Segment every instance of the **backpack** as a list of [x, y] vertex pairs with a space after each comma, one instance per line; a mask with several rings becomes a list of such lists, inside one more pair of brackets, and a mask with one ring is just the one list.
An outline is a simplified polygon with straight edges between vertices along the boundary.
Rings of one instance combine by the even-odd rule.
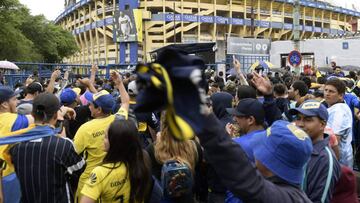
[[165, 198], [172, 198], [181, 197], [192, 193], [193, 183], [194, 185], [193, 177], [192, 173], [188, 165], [180, 161], [176, 160], [170, 160], [166, 162], [165, 162], [162, 167], [161, 178], [161, 185], [163, 189], [163, 193]]

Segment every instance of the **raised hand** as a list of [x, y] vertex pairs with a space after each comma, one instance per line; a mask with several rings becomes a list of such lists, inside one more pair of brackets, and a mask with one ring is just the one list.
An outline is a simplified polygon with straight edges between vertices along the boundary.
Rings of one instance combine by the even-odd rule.
[[85, 86], [88, 87], [91, 85], [91, 82], [89, 78], [82, 78], [84, 79], [79, 79], [78, 81]]
[[98, 70], [98, 66], [95, 64], [93, 64], [91, 69], [91, 73], [96, 73]]
[[123, 81], [121, 76], [117, 71], [113, 71], [111, 74], [111, 78], [114, 82], [117, 86], [118, 85], [122, 83]]
[[272, 86], [270, 80], [266, 77], [264, 77], [259, 74], [255, 72], [253, 72], [253, 76], [252, 81], [256, 88], [264, 95], [271, 95], [272, 93]]
[[52, 73], [51, 78], [52, 79], [54, 80], [61, 76], [61, 71], [60, 70], [56, 70]]
[[233, 58], [233, 65], [236, 72], [239, 73], [241, 72], [241, 65], [239, 61], [234, 57]]
[[69, 71], [66, 71], [64, 74], [64, 79], [67, 80], [68, 80], [69, 76]]

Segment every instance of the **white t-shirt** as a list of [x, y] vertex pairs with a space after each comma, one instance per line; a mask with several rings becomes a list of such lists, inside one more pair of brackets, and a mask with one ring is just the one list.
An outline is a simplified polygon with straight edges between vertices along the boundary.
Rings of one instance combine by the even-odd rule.
[[341, 137], [341, 139], [339, 144], [340, 148], [340, 163], [341, 163], [352, 168], [353, 162], [352, 148], [351, 144], [352, 140], [352, 136], [353, 118], [352, 113], [350, 109], [347, 104], [343, 103], [338, 103], [328, 108], [329, 118], [327, 124], [327, 126], [331, 128], [334, 132], [337, 135]]

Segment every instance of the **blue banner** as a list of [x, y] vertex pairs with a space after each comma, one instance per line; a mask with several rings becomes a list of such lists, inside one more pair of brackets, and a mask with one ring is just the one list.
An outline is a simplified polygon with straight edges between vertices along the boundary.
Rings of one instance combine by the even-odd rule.
[[218, 24], [229, 24], [229, 18], [219, 16], [215, 16], [215, 22]]
[[305, 26], [305, 31], [309, 32], [313, 32], [313, 27], [311, 26]]
[[188, 22], [198, 22], [198, 16], [195, 15], [183, 14], [182, 19], [183, 21]]
[[284, 29], [288, 30], [292, 30], [293, 28], [293, 24], [284, 23], [283, 27], [284, 25]]
[[207, 23], [214, 23], [214, 17], [212, 16], [200, 16], [200, 22]]

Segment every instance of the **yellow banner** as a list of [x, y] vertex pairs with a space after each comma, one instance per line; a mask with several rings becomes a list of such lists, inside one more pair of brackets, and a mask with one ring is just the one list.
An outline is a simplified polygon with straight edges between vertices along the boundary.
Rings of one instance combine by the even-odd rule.
[[143, 40], [143, 36], [142, 19], [142, 10], [140, 9], [133, 9], [134, 16], [136, 28], [137, 38], [138, 42], [142, 42]]

